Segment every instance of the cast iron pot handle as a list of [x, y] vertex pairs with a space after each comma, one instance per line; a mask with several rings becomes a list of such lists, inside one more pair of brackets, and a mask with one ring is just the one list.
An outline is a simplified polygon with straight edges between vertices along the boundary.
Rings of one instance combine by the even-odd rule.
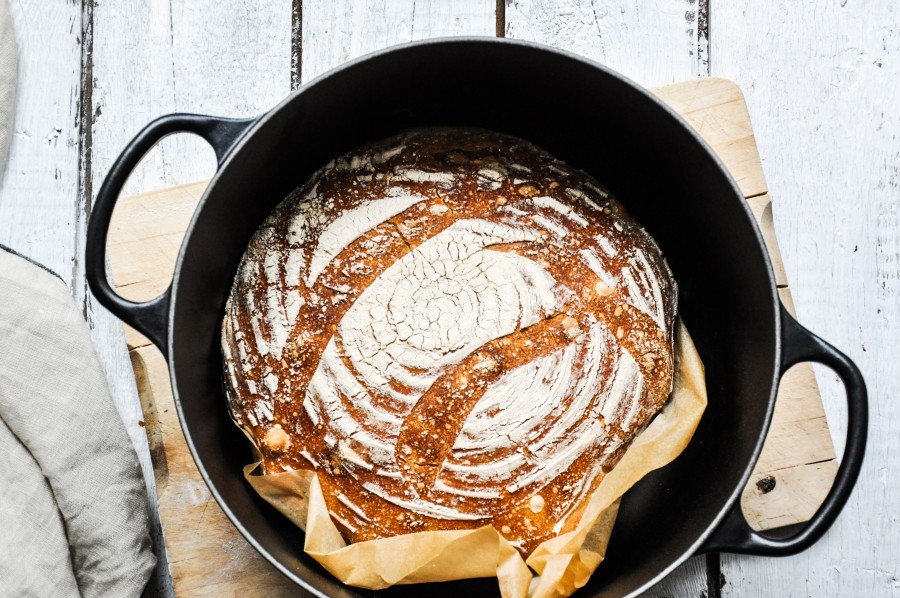
[[731, 510], [710, 538], [704, 543], [699, 552], [728, 552], [767, 556], [786, 556], [803, 551], [819, 540], [831, 526], [848, 500], [861, 468], [866, 447], [868, 418], [867, 392], [860, 370], [847, 356], [800, 325], [781, 305], [782, 338], [782, 354], [781, 375], [798, 362], [811, 361], [826, 365], [839, 375], [845, 387], [848, 405], [848, 429], [845, 450], [833, 485], [820, 508], [813, 517], [797, 534], [785, 539], [774, 539], [758, 533], [750, 528], [741, 510], [740, 500], [736, 501]]
[[148, 337], [163, 353], [167, 355], [167, 314], [170, 300], [171, 284], [160, 296], [145, 302], [134, 302], [123, 298], [116, 293], [106, 275], [106, 241], [113, 209], [122, 189], [130, 174], [146, 153], [159, 141], [170, 134], [184, 132], [197, 134], [211, 145], [217, 158], [217, 167], [221, 165], [240, 137], [256, 122], [256, 118], [242, 120], [190, 114], [171, 114], [152, 121], [130, 142], [112, 166], [103, 183], [94, 202], [87, 232], [86, 245], [86, 275], [91, 291], [105, 307], [122, 320]]

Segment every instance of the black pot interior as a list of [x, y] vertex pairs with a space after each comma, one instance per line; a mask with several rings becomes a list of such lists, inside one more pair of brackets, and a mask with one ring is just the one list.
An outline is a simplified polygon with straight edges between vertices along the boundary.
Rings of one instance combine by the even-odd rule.
[[[239, 260], [253, 232], [283, 197], [329, 160], [362, 144], [417, 125], [467, 125], [499, 130], [531, 141], [604, 182], [659, 242], [680, 286], [680, 309], [706, 365], [709, 406], [692, 444], [673, 464], [646, 477], [626, 495], [608, 550], [609, 556], [579, 595], [623, 595], [643, 586], [691, 553], [748, 473], [772, 403], [772, 386], [777, 353], [776, 332], [777, 300], [764, 251], [736, 187], [693, 136], [658, 103], [616, 75], [575, 58], [536, 47], [486, 39], [422, 44], [381, 54], [335, 72], [296, 93], [255, 129], [216, 178], [187, 238], [175, 288], [171, 354], [185, 431], [213, 488], [237, 525], [286, 571], [327, 595], [345, 596], [371, 593], [340, 585], [302, 551], [303, 534], [258, 498], [243, 480], [241, 468], [251, 460], [248, 442], [227, 417], [221, 377], [220, 326], [224, 305]], [[464, 591], [497, 592], [495, 579], [435, 584], [426, 591], [435, 595], [458, 595]], [[388, 590], [392, 594], [423, 593], [419, 586]]]

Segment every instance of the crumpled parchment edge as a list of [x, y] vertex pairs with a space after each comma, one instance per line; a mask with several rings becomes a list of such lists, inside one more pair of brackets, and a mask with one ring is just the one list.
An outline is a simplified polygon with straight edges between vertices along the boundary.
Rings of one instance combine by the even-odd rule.
[[542, 542], [525, 561], [516, 549], [490, 524], [474, 530], [432, 531], [400, 535], [390, 538], [347, 544], [330, 518], [316, 472], [303, 470], [266, 475], [258, 474], [259, 462], [245, 466], [244, 476], [256, 492], [305, 532], [304, 551], [342, 582], [352, 586], [370, 589], [382, 589], [393, 585], [444, 581], [497, 576], [502, 598], [544, 598], [569, 596], [585, 584], [604, 558], [622, 495], [649, 472], [664, 466], [676, 458], [689, 443], [707, 405], [707, 398], [703, 365], [686, 328], [679, 318], [675, 335], [675, 370], [673, 391], [665, 405], [647, 427], [637, 436], [620, 461], [605, 477], [591, 496], [576, 529]]

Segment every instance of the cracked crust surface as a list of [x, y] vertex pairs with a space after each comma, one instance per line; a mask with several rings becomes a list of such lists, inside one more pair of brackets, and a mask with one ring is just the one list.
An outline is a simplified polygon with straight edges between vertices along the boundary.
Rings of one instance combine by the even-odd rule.
[[420, 531], [495, 526], [526, 556], [542, 541], [575, 527], [586, 499], [668, 397], [672, 384], [676, 285], [655, 242], [596, 181], [521, 139], [486, 131], [466, 129], [418, 129], [372, 144], [329, 163], [281, 203], [254, 236], [242, 261], [226, 308], [222, 339], [230, 413], [260, 449], [266, 474], [296, 469], [317, 469], [331, 516], [347, 539], [354, 542]]

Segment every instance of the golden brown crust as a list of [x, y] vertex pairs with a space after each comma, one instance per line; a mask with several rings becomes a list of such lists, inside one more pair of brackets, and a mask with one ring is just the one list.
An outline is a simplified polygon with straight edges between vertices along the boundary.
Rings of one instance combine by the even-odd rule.
[[334, 521], [351, 542], [419, 531], [474, 528], [491, 522], [526, 555], [545, 539], [575, 526], [585, 499], [668, 397], [672, 382], [676, 285], [655, 243], [592, 178], [567, 166], [526, 142], [491, 131], [423, 128], [372, 144], [330, 163], [280, 205], [254, 237], [243, 260], [226, 309], [223, 334], [229, 403], [234, 420], [257, 442], [266, 472], [316, 468]]

